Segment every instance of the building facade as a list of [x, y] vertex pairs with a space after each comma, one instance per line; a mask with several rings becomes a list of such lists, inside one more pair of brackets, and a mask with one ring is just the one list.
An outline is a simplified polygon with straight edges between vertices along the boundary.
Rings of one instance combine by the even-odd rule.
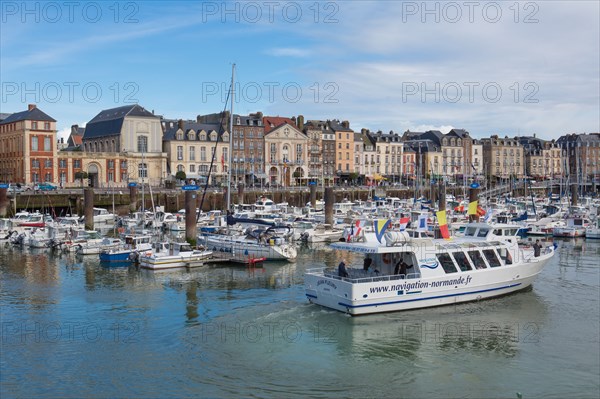
[[163, 150], [166, 154], [169, 161], [167, 167], [170, 174], [175, 175], [179, 172], [184, 172], [187, 179], [193, 179], [199, 184], [209, 183], [214, 185], [227, 182], [228, 178], [229, 156], [229, 133], [219, 124], [180, 120], [176, 121], [164, 120], [163, 124], [164, 128], [163, 145]]
[[288, 123], [283, 123], [282, 125], [269, 129], [269, 132], [265, 134], [265, 169], [268, 175], [270, 185], [280, 185], [286, 187], [301, 185], [306, 184], [308, 177], [308, 152], [309, 138], [294, 126]]
[[48, 182], [57, 184], [58, 175], [56, 162], [57, 148], [57, 139], [56, 120], [42, 111], [34, 104], [29, 104], [27, 110], [5, 116], [0, 123], [0, 181], [27, 184], [33, 184], [41, 182]]

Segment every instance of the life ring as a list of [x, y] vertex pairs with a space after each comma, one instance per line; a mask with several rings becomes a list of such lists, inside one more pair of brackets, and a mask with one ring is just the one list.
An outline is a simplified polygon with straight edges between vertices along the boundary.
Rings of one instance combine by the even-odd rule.
[[119, 227], [118, 230], [119, 233], [122, 234], [125, 232], [125, 228], [123, 227]]
[[385, 264], [390, 264], [391, 262], [391, 255], [389, 253], [385, 253], [384, 255], [383, 253], [382, 259]]

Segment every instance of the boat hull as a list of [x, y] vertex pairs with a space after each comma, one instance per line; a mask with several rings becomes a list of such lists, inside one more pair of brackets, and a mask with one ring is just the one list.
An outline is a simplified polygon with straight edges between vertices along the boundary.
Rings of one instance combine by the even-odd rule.
[[268, 261], [279, 260], [294, 260], [297, 256], [297, 252], [296, 248], [288, 244], [278, 245], [262, 244], [239, 240], [225, 236], [215, 236], [208, 235], [199, 238], [199, 242], [203, 243], [205, 247], [215, 252], [230, 253], [233, 259], [239, 259], [241, 260], [263, 258]]

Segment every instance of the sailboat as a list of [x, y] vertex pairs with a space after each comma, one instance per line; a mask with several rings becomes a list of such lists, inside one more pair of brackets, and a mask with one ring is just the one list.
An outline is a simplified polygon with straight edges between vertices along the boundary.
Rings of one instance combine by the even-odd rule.
[[[257, 232], [251, 229], [242, 232], [231, 229], [231, 224], [227, 223], [223, 229], [207, 231], [201, 231], [198, 237], [198, 242], [204, 244], [207, 249], [217, 252], [228, 254], [231, 261], [248, 262], [252, 262], [256, 260], [294, 260], [297, 256], [297, 249], [291, 244], [286, 242], [282, 237], [278, 237], [273, 231], [268, 229], [263, 231]], [[234, 130], [233, 129], [234, 79], [235, 75], [235, 65], [233, 63], [230, 93], [230, 131]], [[232, 209], [231, 204], [231, 187], [229, 186], [227, 190], [226, 203], [226, 208], [229, 216]], [[231, 166], [232, 158], [231, 153], [228, 159], [228, 184], [230, 184], [232, 167]], [[229, 138], [230, 148], [233, 148], [233, 132], [230, 132]], [[213, 153], [213, 161], [216, 154], [216, 150]], [[211, 180], [208, 175], [207, 181]]]

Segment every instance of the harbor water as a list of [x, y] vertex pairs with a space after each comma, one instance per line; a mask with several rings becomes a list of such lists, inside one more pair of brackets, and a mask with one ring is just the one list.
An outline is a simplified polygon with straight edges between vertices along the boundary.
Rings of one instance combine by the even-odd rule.
[[[304, 294], [303, 273], [309, 267], [336, 266], [342, 254], [323, 246], [316, 248], [301, 247], [295, 263], [268, 263], [258, 268], [220, 264], [189, 269], [155, 272], [129, 267], [105, 267], [93, 256], [60, 255], [5, 246], [0, 247], [0, 299], [1, 319], [0, 398], [72, 397], [103, 398], [138, 397], [304, 397], [516, 398], [518, 392], [525, 398], [599, 398], [600, 389], [600, 241], [580, 239], [557, 241], [558, 251], [531, 288], [504, 297], [472, 303], [352, 318], [308, 303]], [[349, 262], [360, 268], [363, 260], [347, 258]]]

